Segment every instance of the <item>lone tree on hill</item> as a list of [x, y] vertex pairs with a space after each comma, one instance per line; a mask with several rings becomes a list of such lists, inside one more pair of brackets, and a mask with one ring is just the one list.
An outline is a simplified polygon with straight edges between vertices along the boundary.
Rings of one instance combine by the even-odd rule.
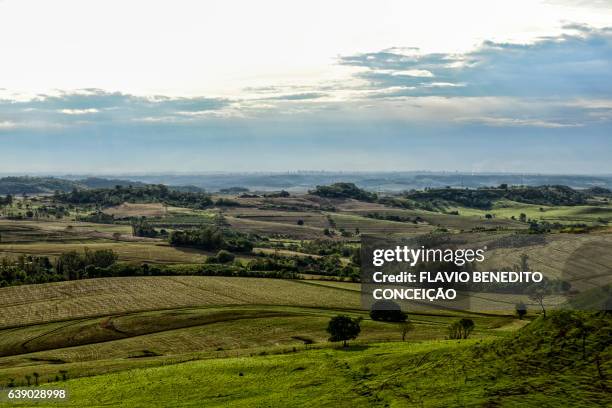
[[405, 321], [400, 324], [400, 325], [402, 332], [402, 341], [405, 341], [408, 334], [410, 332], [413, 330], [414, 330], [414, 325], [408, 320]]
[[474, 330], [475, 324], [471, 319], [466, 318], [462, 318], [459, 322], [460, 326], [461, 325], [463, 336], [464, 339], [467, 339], [473, 330]]
[[553, 291], [549, 281], [545, 279], [540, 282], [535, 284], [528, 287], [526, 291], [528, 295], [530, 300], [537, 302], [540, 306], [543, 314], [543, 317], [546, 318], [546, 312], [544, 304], [544, 299], [549, 296], [552, 295]]
[[462, 319], [454, 323], [449, 326], [449, 339], [467, 339], [471, 333], [474, 329], [475, 325], [473, 320], [466, 318], [462, 318]]
[[361, 330], [360, 326], [361, 318], [356, 318], [354, 319], [345, 315], [338, 315], [331, 319], [326, 330], [330, 335], [329, 341], [335, 342], [342, 341], [343, 343], [343, 347], [347, 347], [348, 345], [347, 341], [357, 338]]

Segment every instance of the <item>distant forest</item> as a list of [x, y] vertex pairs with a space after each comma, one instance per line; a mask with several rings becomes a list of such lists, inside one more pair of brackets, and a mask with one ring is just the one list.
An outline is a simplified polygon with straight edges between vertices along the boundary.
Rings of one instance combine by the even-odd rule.
[[310, 191], [311, 194], [329, 198], [347, 198], [370, 202], [377, 201], [391, 205], [409, 207], [424, 207], [441, 208], [451, 205], [456, 205], [481, 209], [490, 209], [496, 200], [505, 199], [530, 204], [549, 206], [561, 205], [569, 206], [586, 204], [588, 200], [597, 196], [606, 197], [612, 197], [611, 191], [601, 187], [582, 190], [576, 190], [566, 186], [557, 185], [530, 187], [532, 186], [519, 186], [511, 187], [505, 184], [495, 187], [473, 189], [461, 188], [445, 188], [418, 190], [414, 190], [391, 197], [378, 197], [375, 193], [371, 193], [359, 188], [354, 183], [336, 183], [329, 186], [319, 186], [315, 189]]
[[[40, 177], [21, 176], [17, 177], [8, 177], [0, 178], [0, 195], [45, 194], [51, 194], [55, 192], [69, 192], [73, 190], [102, 189], [113, 188], [117, 186], [126, 187], [143, 187], [150, 184], [142, 182], [122, 179], [112, 179], [92, 177], [74, 180], [54, 177]], [[188, 192], [203, 192], [203, 189], [193, 186], [171, 186], [170, 188], [174, 190]]]
[[529, 175], [507, 174], [478, 174], [411, 172], [383, 172], [361, 173], [339, 172], [297, 172], [293, 173], [253, 173], [247, 174], [215, 173], [200, 175], [140, 175], [101, 177], [64, 176], [60, 177], [8, 177], [0, 178], [0, 195], [13, 194], [35, 194], [52, 193], [57, 190], [67, 193], [73, 189], [112, 188], [117, 185], [138, 187], [147, 184], [164, 184], [175, 190], [192, 192], [213, 191], [224, 193], [232, 193], [254, 191], [273, 191], [306, 192], [320, 185], [330, 185], [336, 183], [352, 183], [370, 192], [400, 192], [414, 189], [421, 190], [427, 188], [476, 188], [501, 185], [516, 186], [564, 185], [577, 189], [586, 189], [594, 187], [612, 189], [612, 175], [591, 176], [585, 175]]
[[[529, 204], [547, 206], [566, 206], [583, 205], [594, 199], [607, 201], [612, 199], [612, 190], [602, 187], [593, 187], [585, 189], [576, 189], [562, 185], [522, 186], [512, 186], [504, 183], [496, 187], [460, 188], [454, 187], [415, 189], [398, 193], [375, 193], [359, 187], [355, 183], [342, 182], [329, 185], [319, 185], [307, 193], [329, 199], [352, 199], [369, 202], [377, 202], [391, 206], [407, 208], [418, 208], [435, 211], [454, 206], [462, 206], [480, 209], [489, 209], [498, 201], [504, 199]], [[190, 191], [160, 184], [156, 185], [130, 184], [126, 186], [118, 184], [110, 188], [89, 188], [72, 186], [70, 191], [62, 191], [57, 188], [51, 196], [55, 202], [71, 205], [93, 205], [100, 208], [118, 205], [126, 202], [135, 203], [161, 203], [174, 206], [201, 209], [213, 206], [239, 206], [238, 202], [222, 198], [215, 201], [209, 193], [202, 191]], [[39, 185], [47, 179], [49, 187], [62, 185], [62, 179], [50, 179], [20, 178], [18, 182]], [[0, 195], [0, 205], [9, 204], [12, 199], [11, 194]], [[279, 196], [288, 197], [289, 193], [283, 190]], [[9, 177], [8, 182], [15, 184], [18, 180]], [[232, 192], [245, 190], [232, 187]], [[105, 184], [97, 181], [91, 185]], [[275, 195], [269, 194], [265, 197], [271, 197]], [[7, 180], [1, 178], [0, 183]]]

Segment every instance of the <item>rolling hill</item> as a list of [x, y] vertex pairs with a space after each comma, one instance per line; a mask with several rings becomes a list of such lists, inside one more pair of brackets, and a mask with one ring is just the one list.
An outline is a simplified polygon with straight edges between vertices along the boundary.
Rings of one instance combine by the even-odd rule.
[[[326, 406], [343, 407], [366, 406], [378, 407], [399, 406], [439, 407], [458, 406], [514, 407], [535, 406], [566, 406], [599, 407], [609, 403], [612, 369], [612, 358], [610, 344], [612, 322], [609, 314], [580, 314], [569, 312], [552, 314], [549, 319], [538, 319], [516, 333], [497, 340], [461, 340], [356, 344], [347, 349], [331, 348], [307, 350], [285, 349], [269, 355], [217, 358], [151, 368], [144, 368], [58, 383], [69, 391], [70, 398], [63, 406], [110, 406], [149, 407], [153, 406], [216, 407], [245, 407], [260, 406], [275, 407]], [[590, 327], [586, 333], [581, 327]], [[44, 385], [51, 388], [59, 384]]]

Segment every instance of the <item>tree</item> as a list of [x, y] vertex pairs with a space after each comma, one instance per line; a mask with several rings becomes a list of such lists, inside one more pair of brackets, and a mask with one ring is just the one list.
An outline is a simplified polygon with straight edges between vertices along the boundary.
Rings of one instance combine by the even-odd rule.
[[144, 237], [149, 237], [153, 238], [158, 236], [160, 234], [147, 222], [146, 217], [142, 216], [144, 217], [136, 218], [131, 220], [132, 234], [133, 236]]
[[518, 302], [515, 307], [516, 313], [521, 320], [526, 315], [527, 311], [527, 306], [522, 302]]
[[448, 338], [451, 339], [460, 339], [462, 338], [461, 329], [459, 322], [455, 322], [448, 326]]
[[540, 305], [544, 318], [546, 318], [546, 312], [544, 304], [544, 299], [552, 294], [552, 289], [550, 285], [548, 280], [545, 279], [540, 282], [532, 285], [528, 287], [526, 291], [530, 300], [537, 302]]
[[31, 384], [31, 376], [29, 375], [25, 375], [26, 381], [27, 381], [27, 385], [30, 386]]
[[84, 252], [84, 263], [87, 265], [93, 265], [97, 267], [104, 268], [108, 267], [112, 265], [117, 261], [118, 257], [114, 251], [110, 249], [101, 249], [92, 251], [85, 247]]
[[467, 339], [473, 330], [475, 326], [473, 320], [466, 318], [462, 318], [462, 319], [450, 325], [448, 329], [449, 331], [449, 339]]
[[414, 325], [408, 320], [402, 323], [401, 323], [402, 341], [406, 341], [405, 340], [407, 336], [410, 331], [414, 330]]
[[76, 251], [71, 251], [60, 254], [56, 261], [55, 269], [57, 273], [63, 274], [65, 279], [69, 280], [80, 279], [80, 271], [84, 269], [85, 265], [82, 256]]
[[329, 341], [334, 342], [343, 341], [343, 347], [347, 347], [348, 345], [347, 341], [357, 338], [361, 330], [360, 326], [361, 318], [355, 318], [355, 319], [345, 315], [338, 315], [331, 319], [326, 330], [330, 335]]
[[520, 256], [520, 261], [519, 272], [523, 272], [530, 271], [530, 267], [528, 261], [529, 258], [527, 254], [523, 253]]
[[304, 220], [300, 219], [298, 220], [297, 221], [297, 225], [301, 226], [304, 225]]
[[40, 374], [36, 372], [33, 373], [33, 374], [35, 381], [35, 385], [38, 386], [39, 384], [39, 378]]
[[527, 221], [527, 217], [525, 213], [520, 213], [519, 218], [519, 219], [521, 222], [525, 222]]
[[464, 339], [467, 339], [473, 330], [475, 326], [475, 323], [470, 319], [466, 318], [462, 318], [459, 322], [460, 326], [461, 325], [463, 336]]

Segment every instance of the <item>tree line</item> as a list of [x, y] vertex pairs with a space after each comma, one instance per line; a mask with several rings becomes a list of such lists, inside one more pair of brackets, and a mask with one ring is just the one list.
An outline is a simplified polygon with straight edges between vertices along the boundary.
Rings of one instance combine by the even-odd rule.
[[101, 268], [106, 268], [115, 265], [118, 257], [111, 249], [92, 250], [85, 248], [84, 252], [71, 251], [62, 253], [54, 261], [45, 256], [21, 255], [15, 258], [4, 257], [0, 261], [0, 287], [24, 284], [32, 284], [81, 279], [92, 277], [96, 277], [95, 271]]
[[163, 203], [168, 205], [191, 208], [202, 209], [213, 205], [213, 201], [211, 197], [208, 193], [202, 192], [180, 191], [160, 184], [158, 185], [134, 186], [124, 186], [118, 185], [113, 188], [85, 189], [79, 189], [75, 188], [69, 192], [64, 192], [56, 191], [53, 197], [55, 201], [60, 202], [74, 204], [94, 204], [100, 207], [106, 207], [118, 205], [126, 202], [135, 203]]
[[591, 197], [590, 192], [575, 190], [567, 186], [559, 185], [531, 186], [522, 186], [510, 187], [506, 185], [474, 189], [446, 188], [426, 189], [422, 191], [412, 191], [402, 194], [404, 198], [421, 203], [426, 202], [436, 208], [442, 208], [451, 204], [456, 204], [467, 207], [487, 210], [492, 208], [493, 203], [498, 200], [503, 199], [529, 204], [551, 206], [568, 205], [566, 206], [587, 204], [587, 199]]

